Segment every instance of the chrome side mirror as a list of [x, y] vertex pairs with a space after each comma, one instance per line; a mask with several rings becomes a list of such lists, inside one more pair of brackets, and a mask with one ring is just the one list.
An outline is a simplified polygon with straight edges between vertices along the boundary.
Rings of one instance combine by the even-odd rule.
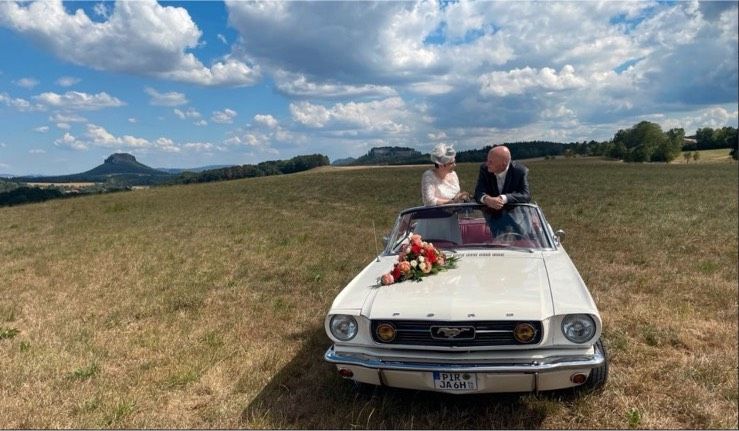
[[565, 231], [561, 229], [558, 229], [555, 233], [555, 235], [557, 239], [560, 243], [564, 241], [565, 237]]

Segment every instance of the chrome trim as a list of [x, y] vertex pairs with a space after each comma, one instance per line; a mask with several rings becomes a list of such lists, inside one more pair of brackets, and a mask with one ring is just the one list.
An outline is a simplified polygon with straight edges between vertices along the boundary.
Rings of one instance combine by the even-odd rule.
[[515, 331], [509, 330], [477, 330], [476, 333], [512, 333]]
[[505, 363], [487, 364], [483, 363], [473, 364], [455, 364], [385, 361], [376, 357], [370, 358], [364, 358], [349, 354], [340, 354], [335, 352], [335, 346], [331, 346], [324, 355], [324, 360], [330, 363], [360, 366], [379, 370], [420, 371], [475, 372], [500, 373], [536, 373], [567, 369], [586, 368], [595, 368], [602, 365], [605, 361], [605, 356], [596, 343], [593, 355], [557, 356], [548, 357], [538, 361], [534, 361], [526, 363]]

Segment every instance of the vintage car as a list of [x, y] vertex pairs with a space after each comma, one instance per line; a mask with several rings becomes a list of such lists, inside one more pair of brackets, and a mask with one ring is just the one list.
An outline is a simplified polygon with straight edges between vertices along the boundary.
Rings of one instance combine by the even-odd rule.
[[[325, 360], [335, 365], [341, 377], [365, 384], [452, 393], [533, 392], [577, 387], [594, 389], [606, 383], [608, 371], [606, 352], [601, 341], [602, 321], [592, 297], [561, 243], [565, 232], [554, 233], [536, 204], [508, 205], [498, 212], [473, 203], [412, 208], [401, 212], [382, 252], [337, 295], [325, 320], [325, 329], [333, 344], [324, 355]], [[405, 250], [411, 236], [417, 234], [448, 256], [457, 256], [456, 267], [421, 279], [383, 285], [377, 281], [395, 265], [400, 250]]]

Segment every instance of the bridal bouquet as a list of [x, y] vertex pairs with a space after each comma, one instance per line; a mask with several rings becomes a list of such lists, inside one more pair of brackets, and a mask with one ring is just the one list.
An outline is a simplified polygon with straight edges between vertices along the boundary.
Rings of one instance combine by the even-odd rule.
[[410, 242], [401, 251], [398, 257], [398, 262], [394, 264], [392, 271], [381, 276], [380, 281], [381, 285], [388, 285], [407, 280], [421, 281], [422, 277], [435, 274], [441, 271], [455, 267], [458, 257], [446, 255], [435, 248], [432, 243], [423, 242], [420, 235], [415, 234], [410, 236]]

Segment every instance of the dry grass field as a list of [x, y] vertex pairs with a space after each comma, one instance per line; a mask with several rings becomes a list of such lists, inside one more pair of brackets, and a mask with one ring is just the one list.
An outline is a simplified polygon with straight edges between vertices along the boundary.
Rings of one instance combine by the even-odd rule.
[[[651, 165], [579, 159], [528, 162], [532, 192], [554, 228], [566, 229], [565, 247], [588, 285], [605, 321], [604, 339], [611, 356], [610, 380], [602, 391], [589, 394], [556, 393], [533, 395], [459, 396], [386, 389], [357, 394], [321, 358], [329, 343], [321, 324], [334, 295], [375, 255], [372, 220], [382, 237], [400, 209], [420, 203], [419, 181], [423, 167], [335, 170], [83, 197], [0, 209], [0, 428], [9, 428], [527, 428], [737, 428], [737, 298], [737, 203], [738, 179], [736, 163]], [[458, 169], [464, 189], [473, 188], [477, 166], [461, 165]]]
[[689, 152], [692, 156], [697, 152], [699, 155], [696, 161], [693, 157], [686, 161], [685, 157], [685, 152], [682, 153], [670, 163], [675, 164], [709, 163], [735, 163], [730, 154], [730, 149], [726, 148], [716, 149]]

